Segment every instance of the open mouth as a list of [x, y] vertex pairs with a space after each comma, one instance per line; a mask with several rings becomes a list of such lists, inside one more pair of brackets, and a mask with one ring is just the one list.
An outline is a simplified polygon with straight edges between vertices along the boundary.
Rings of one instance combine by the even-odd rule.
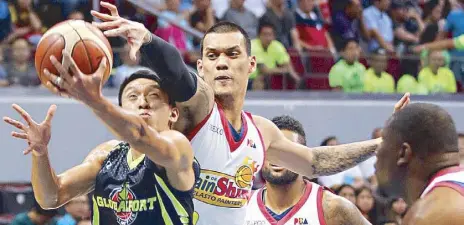
[[231, 77], [227, 76], [219, 76], [214, 79], [216, 80], [231, 80]]

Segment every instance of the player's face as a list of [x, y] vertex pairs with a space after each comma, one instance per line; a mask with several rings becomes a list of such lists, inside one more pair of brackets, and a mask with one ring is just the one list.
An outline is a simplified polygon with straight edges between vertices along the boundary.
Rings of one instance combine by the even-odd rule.
[[245, 95], [249, 76], [255, 69], [256, 62], [255, 58], [247, 55], [244, 36], [239, 32], [231, 32], [227, 33], [210, 33], [206, 35], [203, 41], [203, 52], [202, 59], [197, 61], [197, 68], [200, 74], [214, 91], [216, 97], [225, 96], [230, 96]]
[[397, 157], [400, 153], [402, 145], [399, 141], [397, 141], [393, 131], [387, 127], [382, 131], [382, 142], [377, 150], [377, 160], [375, 164], [375, 168], [376, 170], [375, 174], [378, 182], [378, 189], [387, 194], [398, 195], [402, 194], [402, 190], [404, 189], [404, 178], [403, 174], [402, 169], [398, 163], [398, 159]]
[[[291, 171], [277, 165], [272, 164], [267, 161], [266, 159], [266, 161], [263, 168], [262, 173], [264, 180], [272, 184], [279, 185], [289, 184], [295, 181], [299, 175]], [[282, 130], [282, 132], [286, 138], [294, 142], [300, 143], [299, 142], [300, 138], [298, 134], [294, 132], [286, 130]]]
[[151, 126], [160, 129], [165, 128], [176, 121], [178, 117], [178, 112], [177, 108], [170, 106], [168, 95], [159, 88], [159, 84], [151, 79], [141, 78], [134, 80], [127, 85], [124, 90], [121, 99], [123, 108], [138, 114], [140, 116]]

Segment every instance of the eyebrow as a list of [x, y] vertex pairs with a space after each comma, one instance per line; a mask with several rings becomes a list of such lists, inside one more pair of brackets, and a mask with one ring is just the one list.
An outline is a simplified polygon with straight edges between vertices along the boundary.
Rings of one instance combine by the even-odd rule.
[[[226, 48], [226, 52], [227, 51], [233, 50], [238, 48], [239, 50], [240, 48], [240, 46], [238, 45], [234, 45], [234, 46]], [[215, 51], [216, 49], [211, 47], [207, 47], [206, 46], [205, 51]]]

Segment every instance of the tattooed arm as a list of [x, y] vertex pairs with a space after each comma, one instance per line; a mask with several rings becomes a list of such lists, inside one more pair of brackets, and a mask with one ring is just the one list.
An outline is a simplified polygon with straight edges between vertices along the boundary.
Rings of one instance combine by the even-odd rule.
[[299, 174], [306, 176], [310, 178], [326, 175], [331, 175], [353, 167], [363, 161], [374, 155], [377, 147], [380, 143], [382, 139], [378, 139], [335, 146], [327, 146], [312, 148], [307, 147], [291, 141], [286, 138], [282, 133], [272, 122], [265, 118], [258, 116], [252, 116], [263, 136], [265, 146], [267, 150], [266, 157], [271, 163], [279, 165]]
[[345, 199], [341, 197], [331, 193], [328, 191], [324, 191], [322, 203], [324, 216], [327, 225], [369, 225], [371, 224], [361, 213], [354, 204]]

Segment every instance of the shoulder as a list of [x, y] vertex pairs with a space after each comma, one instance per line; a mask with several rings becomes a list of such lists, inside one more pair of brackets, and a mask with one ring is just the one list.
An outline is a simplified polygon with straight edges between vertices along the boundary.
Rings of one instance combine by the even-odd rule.
[[277, 40], [273, 40], [270, 45], [269, 47], [273, 50], [283, 52], [287, 52], [283, 44]]
[[323, 193], [322, 203], [322, 207], [324, 218], [328, 225], [337, 224], [370, 224], [362, 215], [356, 206], [346, 199], [342, 197], [338, 196], [327, 190], [326, 189]]
[[405, 225], [424, 225], [428, 224], [445, 225], [457, 225], [464, 224], [464, 215], [462, 212], [464, 209], [464, 197], [456, 191], [446, 187], [437, 187], [425, 197], [419, 200], [413, 205], [404, 218]]
[[450, 75], [450, 74], [454, 76], [454, 73], [449, 68], [445, 67], [440, 67], [439, 70], [440, 72], [445, 74]]
[[265, 146], [269, 146], [270, 143], [278, 137], [276, 136], [280, 134], [280, 131], [274, 123], [270, 120], [261, 116], [253, 115], [251, 115], [254, 122], [257, 128], [261, 133], [263, 138], [263, 142], [265, 143]]
[[122, 142], [121, 141], [115, 140], [111, 140], [100, 144], [93, 149], [87, 156], [84, 161], [87, 162], [96, 160], [102, 163], [104, 163], [103, 162], [111, 151], [113, 151], [116, 147], [118, 145]]
[[356, 68], [363, 70], [366, 70], [366, 68], [362, 63], [358, 62], [355, 63]]
[[176, 130], [166, 130], [159, 133], [164, 137], [167, 138], [174, 143], [183, 144], [190, 144], [190, 143], [186, 136], [180, 132]]

